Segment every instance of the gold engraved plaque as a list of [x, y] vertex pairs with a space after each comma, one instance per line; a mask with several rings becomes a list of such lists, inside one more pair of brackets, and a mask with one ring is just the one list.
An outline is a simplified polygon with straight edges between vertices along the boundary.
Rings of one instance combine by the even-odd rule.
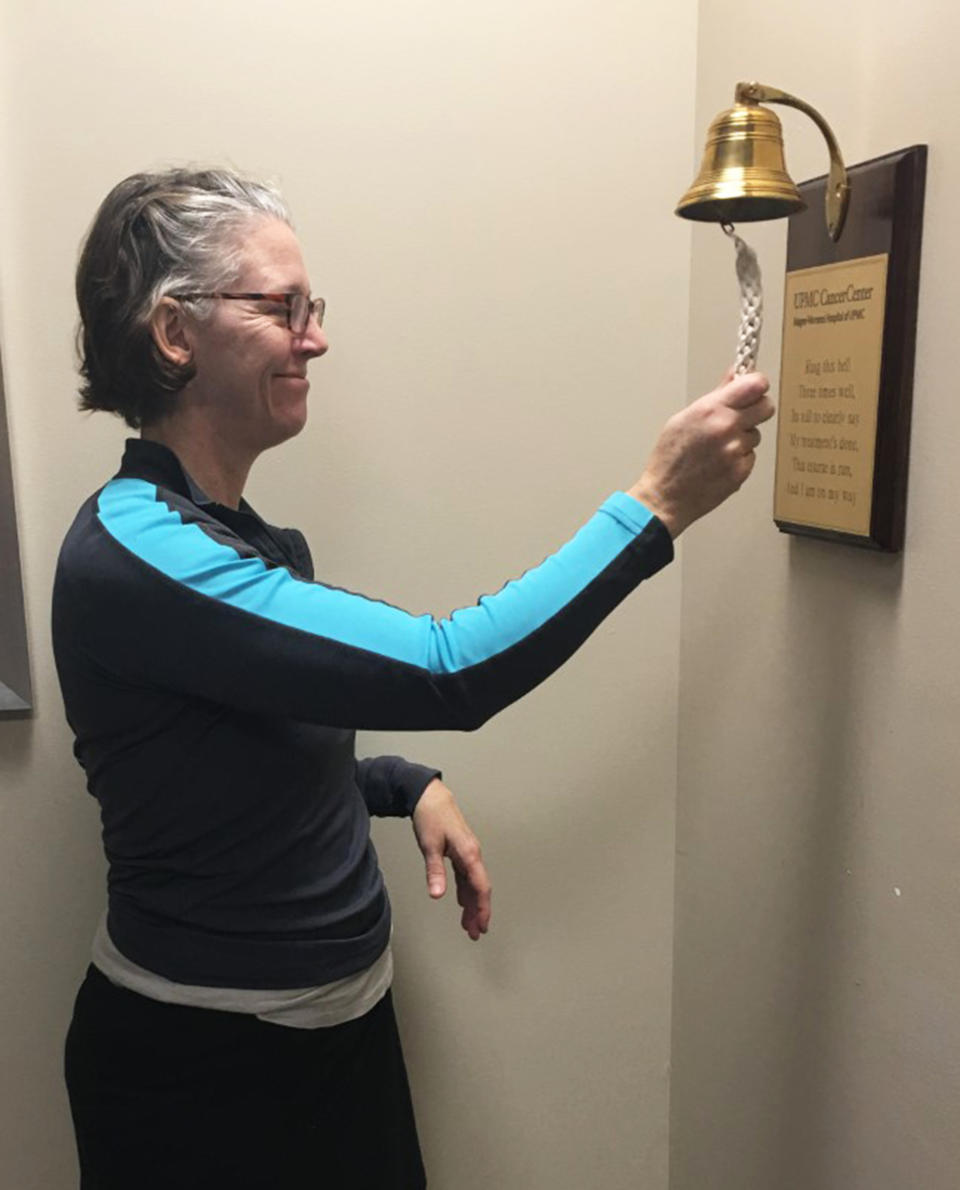
[[886, 253], [791, 271], [786, 275], [774, 506], [774, 520], [866, 537], [870, 537], [886, 296], [888, 257]]

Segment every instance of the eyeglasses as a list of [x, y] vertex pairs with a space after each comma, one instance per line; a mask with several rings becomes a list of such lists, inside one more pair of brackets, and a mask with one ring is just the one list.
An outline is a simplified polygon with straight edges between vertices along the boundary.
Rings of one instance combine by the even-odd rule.
[[240, 293], [211, 292], [207, 293], [186, 293], [169, 295], [184, 300], [213, 299], [233, 300], [266, 301], [285, 306], [286, 310], [287, 325], [293, 334], [301, 335], [305, 332], [311, 316], [316, 318], [318, 326], [322, 326], [325, 312], [325, 300], [321, 298], [312, 298], [301, 293], [264, 293], [260, 292]]

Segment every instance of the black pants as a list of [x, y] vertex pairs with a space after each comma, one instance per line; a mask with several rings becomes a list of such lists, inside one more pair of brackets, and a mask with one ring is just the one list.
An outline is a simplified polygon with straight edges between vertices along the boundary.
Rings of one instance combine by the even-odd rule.
[[301, 1030], [263, 1022], [249, 1015], [159, 1003], [113, 985], [92, 965], [79, 991], [66, 1045], [66, 1076], [80, 1159], [82, 1190], [421, 1190], [426, 1185], [404, 1064], [390, 994], [361, 1019], [329, 1028]]

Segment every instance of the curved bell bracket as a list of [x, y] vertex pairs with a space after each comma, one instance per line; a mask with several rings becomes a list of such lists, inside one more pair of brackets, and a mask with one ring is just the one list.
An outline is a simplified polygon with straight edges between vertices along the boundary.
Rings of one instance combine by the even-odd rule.
[[830, 167], [825, 199], [827, 230], [832, 240], [838, 241], [842, 232], [849, 204], [850, 186], [846, 169], [835, 137], [829, 125], [818, 111], [801, 99], [781, 90], [755, 82], [741, 82], [736, 85], [735, 101], [749, 103], [777, 103], [792, 107], [805, 113], [818, 125], [827, 143], [830, 160]]

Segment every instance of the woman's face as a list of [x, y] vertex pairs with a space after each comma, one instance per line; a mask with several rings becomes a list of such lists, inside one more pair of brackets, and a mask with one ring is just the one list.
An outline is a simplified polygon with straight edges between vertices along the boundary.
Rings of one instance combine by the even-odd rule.
[[[312, 316], [302, 335], [294, 335], [287, 326], [286, 307], [262, 301], [218, 300], [208, 322], [194, 324], [191, 336], [196, 374], [185, 390], [193, 404], [201, 404], [219, 433], [237, 449], [257, 453], [298, 434], [306, 422], [309, 384], [306, 375], [308, 362], [328, 350], [327, 338]], [[310, 284], [296, 237], [286, 222], [263, 216], [243, 231], [244, 249], [239, 277], [229, 285], [229, 292], [310, 293]]]

